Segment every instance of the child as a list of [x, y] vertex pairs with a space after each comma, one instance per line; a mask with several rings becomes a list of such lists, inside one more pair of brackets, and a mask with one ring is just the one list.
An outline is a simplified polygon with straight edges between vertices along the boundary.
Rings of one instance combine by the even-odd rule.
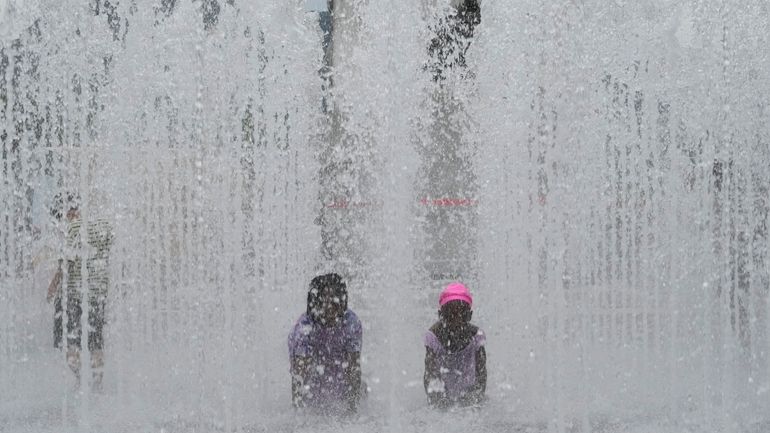
[[295, 324], [288, 338], [292, 383], [292, 397], [293, 405], [298, 408], [306, 407], [321, 414], [351, 414], [356, 412], [361, 395], [361, 381], [360, 354], [362, 342], [362, 329], [361, 324], [355, 313], [347, 307], [347, 295], [346, 286], [339, 275], [332, 273], [315, 277], [310, 284], [307, 300], [307, 310]]
[[472, 312], [472, 298], [470, 292], [462, 283], [453, 282], [444, 289], [439, 298], [439, 319], [425, 335], [426, 352], [425, 363], [424, 385], [430, 405], [436, 408], [446, 408], [453, 405], [468, 406], [480, 404], [484, 399], [487, 377], [486, 365], [485, 338], [483, 331], [470, 323]]
[[[109, 266], [110, 250], [113, 243], [112, 225], [105, 219], [96, 219], [89, 221], [84, 228], [79, 209], [80, 197], [74, 193], [68, 193], [66, 197], [60, 195], [55, 199], [57, 203], [53, 211], [55, 217], [60, 218], [65, 215], [68, 223], [65, 257], [59, 260], [59, 267], [49, 285], [47, 299], [55, 302], [54, 333], [54, 344], [57, 348], [61, 346], [64, 332], [63, 314], [66, 307], [66, 319], [67, 363], [75, 376], [76, 387], [80, 387], [82, 319], [84, 308], [88, 308], [88, 349], [91, 355], [92, 381], [93, 390], [98, 392], [102, 390], [104, 359], [104, 329], [106, 322], [106, 300], [109, 284]], [[86, 283], [84, 288], [82, 270], [86, 271]], [[87, 306], [82, 304], [87, 295]], [[62, 268], [63, 263], [66, 267], [66, 275]]]

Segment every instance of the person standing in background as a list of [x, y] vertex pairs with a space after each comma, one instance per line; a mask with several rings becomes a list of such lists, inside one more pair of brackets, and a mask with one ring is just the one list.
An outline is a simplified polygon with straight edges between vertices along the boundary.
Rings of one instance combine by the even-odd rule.
[[[113, 239], [112, 226], [107, 220], [101, 219], [90, 220], [84, 227], [79, 208], [79, 196], [69, 192], [66, 197], [58, 196], [54, 214], [60, 218], [65, 213], [68, 224], [66, 235], [66, 247], [63, 256], [59, 261], [59, 266], [49, 286], [47, 299], [55, 303], [54, 328], [54, 345], [59, 348], [62, 342], [64, 306], [66, 308], [67, 364], [75, 376], [77, 388], [81, 385], [81, 349], [83, 297], [87, 295], [88, 305], [88, 347], [91, 357], [92, 379], [92, 387], [96, 392], [102, 389], [104, 358], [104, 328], [106, 321], [106, 302], [109, 284], [109, 257]], [[83, 288], [83, 271], [87, 275], [86, 294]]]

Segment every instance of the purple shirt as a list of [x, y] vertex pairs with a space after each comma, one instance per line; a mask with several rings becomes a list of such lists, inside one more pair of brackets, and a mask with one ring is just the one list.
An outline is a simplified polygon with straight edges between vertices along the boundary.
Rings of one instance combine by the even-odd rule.
[[348, 309], [344, 314], [342, 322], [332, 327], [325, 327], [315, 323], [304, 313], [293, 326], [288, 338], [289, 355], [291, 359], [295, 357], [308, 357], [314, 359], [305, 385], [309, 386], [309, 394], [304, 400], [311, 406], [327, 406], [344, 400], [347, 383], [344, 376], [345, 365], [348, 360], [348, 353], [361, 352], [362, 340], [362, 329], [360, 321], [354, 312]]
[[456, 400], [472, 390], [477, 381], [476, 374], [476, 355], [478, 351], [485, 343], [485, 335], [480, 329], [464, 349], [450, 354], [431, 331], [426, 332], [424, 344], [435, 353], [440, 371], [440, 383], [433, 383], [428, 385], [437, 391], [443, 391], [450, 400]]

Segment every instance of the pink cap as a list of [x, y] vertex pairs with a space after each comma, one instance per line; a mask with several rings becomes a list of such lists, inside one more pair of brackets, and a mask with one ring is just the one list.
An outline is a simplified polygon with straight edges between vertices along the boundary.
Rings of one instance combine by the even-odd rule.
[[439, 303], [441, 307], [448, 302], [455, 300], [460, 300], [467, 303], [470, 306], [472, 306], [472, 297], [469, 290], [466, 286], [459, 282], [452, 282], [440, 293]]

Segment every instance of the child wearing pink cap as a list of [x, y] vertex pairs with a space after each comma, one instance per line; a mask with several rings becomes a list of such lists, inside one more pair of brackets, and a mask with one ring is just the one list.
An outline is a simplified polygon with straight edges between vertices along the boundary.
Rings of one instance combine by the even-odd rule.
[[470, 323], [472, 315], [472, 297], [468, 289], [462, 283], [452, 282], [441, 292], [439, 300], [439, 319], [425, 335], [426, 356], [425, 362], [424, 385], [429, 405], [438, 408], [446, 408], [453, 405], [468, 406], [480, 404], [484, 400], [487, 379], [485, 341], [485, 336], [482, 330]]

